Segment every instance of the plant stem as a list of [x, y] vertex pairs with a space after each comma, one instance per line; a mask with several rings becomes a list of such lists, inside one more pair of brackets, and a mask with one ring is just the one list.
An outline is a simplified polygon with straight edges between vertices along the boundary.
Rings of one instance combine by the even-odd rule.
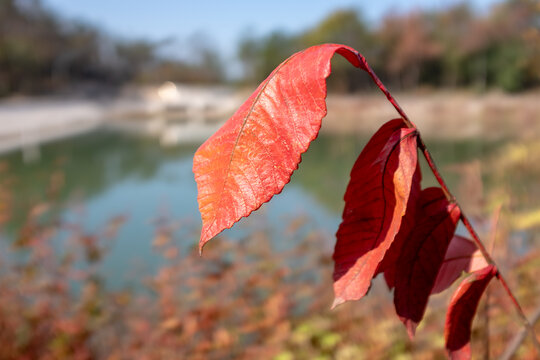
[[487, 250], [467, 217], [464, 213], [462, 208], [458, 204], [456, 199], [450, 191], [447, 186], [435, 163], [431, 155], [419, 133], [418, 134], [418, 146], [420, 150], [423, 154], [430, 168], [438, 183], [439, 183], [449, 202], [456, 203], [459, 207], [461, 211], [460, 218], [470, 234], [482, 254], [488, 263], [497, 267], [494, 261]]
[[426, 160], [431, 170], [447, 197], [449, 201], [457, 204], [461, 211], [460, 219], [470, 234], [473, 240], [487, 262], [495, 267], [497, 270], [496, 276], [510, 298], [523, 324], [530, 332], [533, 338], [533, 342], [538, 351], [540, 352], [540, 344], [535, 334], [534, 329], [528, 320], [523, 310], [518, 301], [509, 287], [499, 268], [487, 250], [467, 217], [448, 188], [445, 182], [435, 164], [430, 153], [420, 135], [418, 133], [418, 145]]
[[500, 270], [480, 239], [466, 215], [454, 196], [447, 186], [421, 136], [420, 132], [416, 126], [407, 116], [400, 106], [365, 60], [362, 56], [360, 60], [362, 62], [364, 69], [369, 75], [379, 88], [385, 95], [388, 100], [394, 107], [409, 128], [414, 128], [417, 132], [417, 137], [418, 147], [423, 154], [432, 172], [446, 196], [449, 202], [454, 203], [458, 206], [461, 211], [460, 219], [470, 234], [473, 240], [487, 262], [495, 267], [497, 270], [496, 276], [510, 298], [521, 320], [523, 325], [530, 333], [533, 339], [533, 343], [540, 354], [540, 344], [535, 334], [534, 329], [525, 315], [519, 303], [510, 289]]
[[538, 351], [540, 352], [540, 344], [536, 336], [534, 329], [528, 320], [523, 310], [518, 301], [509, 287], [499, 268], [480, 239], [474, 228], [453, 195], [449, 190], [445, 182], [437, 168], [427, 147], [418, 133], [418, 145], [426, 160], [431, 170], [447, 197], [449, 201], [457, 204], [461, 211], [460, 218], [478, 248], [487, 262], [495, 267], [497, 270], [496, 276], [510, 298], [521, 320], [523, 325], [530, 333], [533, 339], [533, 343]]

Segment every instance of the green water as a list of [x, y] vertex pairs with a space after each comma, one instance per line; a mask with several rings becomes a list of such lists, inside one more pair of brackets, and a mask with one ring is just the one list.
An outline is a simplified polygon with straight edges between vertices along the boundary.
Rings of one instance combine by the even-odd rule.
[[[157, 223], [164, 218], [175, 223], [174, 237], [181, 249], [186, 250], [197, 245], [200, 220], [196, 200], [196, 187], [191, 169], [196, 144], [163, 148], [156, 139], [100, 130], [89, 134], [41, 146], [39, 158], [26, 164], [20, 151], [1, 156], [0, 161], [7, 165], [7, 174], [14, 199], [11, 219], [4, 225], [4, 238], [15, 239], [32, 205], [48, 201], [57, 204], [57, 211], [63, 222], [81, 225], [86, 232], [93, 233], [104, 227], [111, 218], [121, 215], [127, 219], [113, 242], [101, 268], [112, 286], [129, 286], [136, 279], [156, 271], [163, 259], [151, 247]], [[286, 233], [286, 223], [294, 218], [304, 218], [303, 231], [317, 231], [325, 233], [329, 240], [329, 250], [333, 245], [333, 236], [339, 224], [343, 197], [350, 169], [367, 140], [366, 136], [333, 136], [321, 134], [304, 156], [300, 167], [282, 193], [274, 198], [253, 215], [224, 234], [233, 241], [247, 237], [252, 227], [273, 229], [275, 247], [286, 248], [294, 245], [294, 237]], [[501, 142], [486, 142], [469, 140], [428, 143], [451, 187], [459, 180], [456, 174], [445, 170], [445, 165], [485, 158], [501, 146]], [[51, 177], [63, 176], [63, 184], [57, 194], [51, 195], [50, 189]], [[435, 185], [434, 179], [424, 175], [424, 186]]]
[[[349, 179], [350, 170], [368, 140], [368, 136], [337, 136], [321, 135], [304, 155], [300, 169], [293, 179], [293, 183], [297, 182], [322, 204], [332, 211], [340, 214], [343, 206], [342, 198]], [[504, 141], [484, 141], [477, 139], [470, 139], [466, 140], [445, 140], [427, 141], [427, 145], [438, 165], [440, 171], [450, 187], [454, 188], [460, 180], [459, 174], [449, 169], [449, 165], [465, 163], [477, 159], [482, 160], [488, 158], [506, 142]], [[438, 185], [423, 158], [419, 154], [419, 159], [423, 175], [422, 187]]]

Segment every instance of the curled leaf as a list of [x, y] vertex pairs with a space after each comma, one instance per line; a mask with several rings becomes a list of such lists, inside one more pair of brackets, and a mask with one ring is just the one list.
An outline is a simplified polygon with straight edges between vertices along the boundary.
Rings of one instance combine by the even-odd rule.
[[416, 214], [417, 219], [415, 227], [406, 241], [397, 264], [398, 271], [395, 272], [395, 286], [394, 301], [396, 312], [407, 328], [408, 334], [412, 337], [418, 324], [423, 317], [429, 296], [432, 290], [449, 244], [454, 234], [456, 226], [460, 216], [460, 210], [456, 204], [450, 204], [442, 190], [434, 187], [423, 190], [419, 200], [419, 208]]
[[359, 299], [366, 294], [380, 263], [393, 242], [401, 226], [402, 219], [406, 212], [411, 188], [415, 187], [412, 181], [419, 181], [419, 177], [413, 176], [417, 167], [417, 153], [416, 130], [407, 128], [402, 119], [395, 119], [384, 124], [370, 140], [358, 158], [351, 172], [351, 178], [345, 194], [345, 207], [343, 213], [343, 220], [336, 235], [337, 241], [333, 257], [335, 262], [334, 277], [335, 306], [346, 301]]
[[247, 216], [282, 190], [301, 160], [301, 154], [307, 150], [311, 141], [318, 135], [322, 119], [326, 114], [326, 79], [331, 73], [330, 60], [337, 51], [354, 65], [367, 71], [368, 67], [363, 57], [353, 49], [343, 45], [326, 44], [309, 48], [290, 57], [277, 67], [225, 124], [198, 149], [194, 157], [193, 170], [198, 189], [198, 200], [203, 224], [199, 246], [201, 250], [207, 241], [223, 230], [230, 227], [241, 218]]
[[496, 275], [497, 271], [493, 265], [490, 265], [474, 272], [462, 282], [452, 297], [446, 319], [445, 328], [445, 334], [446, 348], [451, 359], [456, 360], [463, 360], [471, 358], [470, 342], [472, 322], [478, 306], [481, 297], [491, 279]]

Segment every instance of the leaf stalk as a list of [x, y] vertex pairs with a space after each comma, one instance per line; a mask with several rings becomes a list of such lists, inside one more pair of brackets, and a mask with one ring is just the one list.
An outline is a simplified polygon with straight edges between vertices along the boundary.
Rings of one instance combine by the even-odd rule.
[[436, 179], [445, 193], [449, 201], [457, 204], [461, 211], [460, 218], [478, 248], [487, 262], [495, 267], [497, 271], [496, 276], [506, 292], [514, 306], [523, 326], [530, 332], [534, 344], [538, 352], [540, 353], [540, 344], [536, 336], [534, 329], [528, 320], [522, 308], [517, 299], [511, 290], [495, 261], [489, 253], [466, 215], [453, 194], [449, 190], [432, 157], [427, 147], [421, 138], [419, 130], [415, 127], [418, 134], [418, 146]]
[[416, 126], [407, 116], [400, 106], [364, 59], [365, 70], [400, 115], [409, 128], [414, 128], [417, 132], [417, 140], [418, 146], [437, 181], [445, 194], [449, 202], [454, 203], [460, 208], [461, 212], [460, 219], [470, 234], [473, 240], [488, 264], [493, 265], [497, 271], [496, 276], [499, 281], [510, 298], [518, 314], [523, 325], [530, 332], [534, 345], [540, 354], [540, 344], [536, 335], [533, 327], [527, 318], [523, 310], [518, 301], [509, 287], [498, 266], [485, 247], [468, 218], [454, 196], [450, 191], [436, 165], [429, 151], [422, 138], [419, 130]]

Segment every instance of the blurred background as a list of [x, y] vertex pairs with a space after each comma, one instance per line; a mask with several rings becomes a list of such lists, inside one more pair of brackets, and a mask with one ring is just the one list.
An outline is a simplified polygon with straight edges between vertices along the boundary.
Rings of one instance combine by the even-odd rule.
[[[329, 310], [332, 300], [332, 253], [350, 169], [371, 134], [387, 120], [398, 116], [365, 74], [336, 56], [329, 81], [328, 112], [321, 131], [284, 191], [249, 217], [211, 241], [199, 259], [197, 247], [201, 224], [196, 199], [196, 187], [191, 169], [193, 154], [278, 64], [295, 52], [312, 45], [331, 42], [349, 45], [361, 52], [422, 133], [448, 183], [499, 264], [528, 315], [540, 315], [540, 181], [540, 3], [536, 0], [408, 1], [232, 1], [224, 2], [136, 1], [0, 0], [0, 359], [253, 359], [445, 359], [443, 332], [445, 311], [451, 291], [435, 296], [413, 342], [394, 313], [392, 296], [378, 279], [365, 299]], [[521, 324], [499, 284], [492, 283], [473, 326], [473, 352], [480, 358], [496, 358], [508, 350], [521, 360], [539, 357], [528, 338], [516, 350], [507, 348]], [[437, 184], [424, 165], [423, 187]]]

